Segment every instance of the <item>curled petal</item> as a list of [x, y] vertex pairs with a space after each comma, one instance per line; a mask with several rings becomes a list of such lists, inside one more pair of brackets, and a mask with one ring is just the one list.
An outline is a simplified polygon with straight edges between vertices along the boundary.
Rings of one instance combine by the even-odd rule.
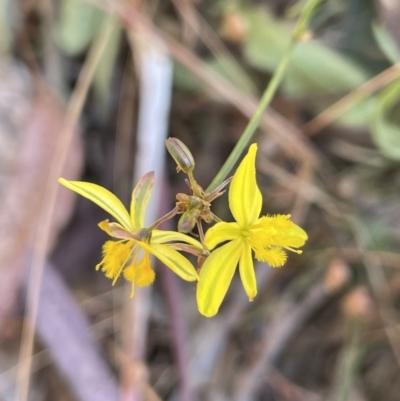
[[252, 144], [250, 147], [248, 152], [240, 164], [233, 177], [229, 191], [229, 207], [235, 219], [240, 225], [242, 227], [246, 227], [256, 221], [260, 215], [262, 204], [262, 195], [257, 185], [255, 163], [257, 148], [257, 144]]
[[200, 278], [197, 289], [197, 302], [200, 313], [208, 317], [214, 316], [217, 312], [225, 296], [234, 274], [237, 265], [242, 252], [244, 243], [239, 239], [230, 242], [213, 251], [203, 264], [200, 273]]
[[195, 281], [198, 279], [198, 275], [193, 265], [182, 255], [179, 252], [167, 245], [161, 244], [154, 244], [149, 245], [141, 241], [140, 246], [152, 254], [184, 280], [189, 281]]
[[185, 234], [173, 231], [153, 230], [152, 232], [151, 243], [154, 244], [154, 243], [161, 244], [167, 243], [174, 242], [186, 243], [192, 245], [196, 248], [200, 250], [202, 249], [201, 243], [195, 239]]
[[[98, 227], [105, 232], [110, 236], [112, 237], [113, 235], [111, 229], [109, 228], [109, 224], [110, 224], [108, 219], [104, 220], [99, 223], [98, 222]], [[122, 229], [122, 226], [121, 227]]]
[[219, 222], [209, 229], [207, 231], [205, 237], [205, 244], [208, 249], [212, 250], [216, 246], [221, 243], [229, 240], [233, 240], [241, 237], [241, 229], [238, 223], [233, 223]]
[[138, 230], [145, 226], [145, 214], [147, 206], [151, 196], [152, 190], [154, 184], [155, 176], [154, 172], [149, 172], [142, 176], [133, 190], [132, 195], [130, 209], [131, 219], [134, 230]]
[[58, 182], [71, 190], [92, 201], [116, 219], [126, 230], [131, 231], [133, 230], [130, 217], [128, 212], [120, 200], [112, 193], [106, 189], [98, 185], [92, 183], [76, 181], [68, 181], [62, 178], [59, 178]]
[[241, 280], [243, 284], [245, 291], [249, 298], [249, 301], [252, 301], [257, 294], [257, 287], [253, 261], [251, 248], [248, 244], [244, 244], [244, 249], [239, 261], [239, 269]]
[[110, 236], [115, 238], [122, 239], [134, 240], [136, 239], [134, 236], [118, 223], [111, 222], [111, 224], [108, 219], [102, 221], [98, 224], [99, 228], [106, 232]]

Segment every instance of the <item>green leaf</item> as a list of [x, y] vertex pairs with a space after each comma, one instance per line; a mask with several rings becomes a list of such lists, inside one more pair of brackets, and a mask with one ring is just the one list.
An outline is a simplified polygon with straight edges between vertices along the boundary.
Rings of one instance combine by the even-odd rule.
[[[301, 97], [323, 95], [329, 93], [336, 93], [350, 90], [360, 85], [368, 79], [367, 74], [345, 56], [315, 40], [298, 43], [293, 52], [283, 83], [283, 88], [287, 95], [294, 97]], [[249, 62], [256, 67], [271, 72], [276, 68], [285, 50], [290, 42], [293, 26], [285, 21], [279, 21], [275, 19], [264, 9], [254, 9], [250, 11], [243, 11], [243, 17], [248, 20], [249, 32], [244, 44], [244, 53]]]
[[371, 97], [360, 101], [359, 102], [355, 101], [355, 104], [338, 119], [338, 123], [344, 126], [355, 128], [368, 126], [371, 114], [372, 116], [376, 110], [376, 105], [377, 101], [376, 97]]
[[81, 0], [62, 0], [60, 6], [60, 20], [58, 26], [57, 37], [57, 41], [62, 50], [69, 55], [73, 56], [82, 52], [86, 49], [97, 32], [104, 14], [100, 9], [91, 5], [87, 1]]
[[133, 190], [130, 209], [132, 225], [136, 231], [144, 227], [145, 214], [152, 190], [154, 184], [155, 176], [154, 172], [149, 172], [142, 176]]
[[264, 70], [271, 71], [275, 70], [282, 56], [284, 51], [289, 45], [291, 38], [291, 32], [292, 26], [284, 23], [279, 23], [268, 13], [263, 9], [254, 8], [252, 11], [242, 11], [243, 17], [247, 21], [249, 29], [244, 45], [244, 54], [250, 63], [259, 68]]
[[375, 23], [372, 25], [372, 29], [374, 37], [381, 50], [388, 59], [390, 61], [394, 64], [400, 62], [400, 50], [393, 38], [387, 30], [382, 24]]
[[63, 178], [59, 178], [58, 182], [69, 189], [90, 200], [114, 217], [123, 227], [129, 231], [133, 231], [130, 217], [126, 209], [120, 200], [112, 193], [106, 189], [98, 185], [92, 183], [76, 181], [68, 181]]
[[[212, 57], [203, 61], [207, 69], [212, 73], [217, 74], [217, 77], [223, 77], [227, 81], [233, 84], [244, 93], [250, 95], [254, 95], [256, 91], [253, 87], [254, 86], [248, 77], [243, 73], [231, 68], [227, 72], [226, 59], [221, 56], [219, 59]], [[197, 78], [195, 74], [183, 65], [176, 63], [174, 67], [174, 83], [178, 88], [182, 88], [191, 92], [206, 93], [214, 100], [221, 101], [221, 97], [209, 90], [206, 84]]]
[[95, 73], [93, 81], [93, 86], [96, 96], [100, 100], [98, 104], [100, 109], [100, 116], [106, 116], [109, 109], [111, 95], [112, 91], [110, 91], [112, 77], [119, 52], [121, 40], [122, 40], [122, 28], [114, 19], [112, 22], [113, 27], [107, 45], [102, 54]]
[[391, 114], [396, 106], [400, 106], [400, 80], [397, 80], [389, 86], [379, 95], [378, 100], [377, 109], [372, 121], [372, 137], [382, 154], [388, 158], [396, 161], [400, 161], [400, 126], [389, 119], [390, 114]]

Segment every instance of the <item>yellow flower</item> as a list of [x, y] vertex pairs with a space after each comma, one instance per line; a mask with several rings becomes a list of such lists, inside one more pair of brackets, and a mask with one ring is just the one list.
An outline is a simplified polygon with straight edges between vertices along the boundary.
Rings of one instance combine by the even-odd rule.
[[197, 300], [199, 311], [204, 315], [210, 317], [216, 314], [225, 296], [238, 264], [241, 280], [250, 301], [257, 295], [257, 288], [252, 255], [252, 250], [257, 260], [268, 263], [272, 267], [280, 267], [286, 262], [287, 256], [285, 250], [301, 253], [297, 248], [301, 247], [306, 242], [307, 236], [306, 232], [290, 220], [290, 215], [259, 216], [261, 211], [262, 203], [262, 196], [256, 182], [255, 159], [258, 145], [253, 144], [246, 155], [235, 173], [229, 189], [229, 206], [236, 222], [219, 222], [208, 230], [205, 237], [205, 244], [210, 251], [222, 242], [230, 241], [210, 253], [201, 269], [199, 283], [197, 289]]
[[172, 246], [184, 243], [188, 248], [192, 247], [202, 250], [201, 244], [196, 240], [184, 234], [172, 231], [150, 230], [144, 227], [145, 212], [151, 193], [154, 182], [154, 171], [144, 175], [133, 190], [129, 213], [118, 198], [108, 190], [96, 184], [76, 181], [70, 181], [60, 178], [59, 182], [66, 187], [85, 197], [95, 203], [115, 218], [117, 223], [106, 220], [99, 223], [99, 227], [116, 240], [106, 242], [103, 246], [103, 260], [95, 267], [102, 270], [108, 278], [112, 279], [114, 284], [122, 272], [126, 280], [132, 283], [132, 297], [134, 293], [134, 285], [141, 286], [148, 286], [154, 281], [155, 273], [151, 266], [150, 259], [150, 254], [155, 256], [184, 280], [194, 281], [199, 278], [192, 264]]

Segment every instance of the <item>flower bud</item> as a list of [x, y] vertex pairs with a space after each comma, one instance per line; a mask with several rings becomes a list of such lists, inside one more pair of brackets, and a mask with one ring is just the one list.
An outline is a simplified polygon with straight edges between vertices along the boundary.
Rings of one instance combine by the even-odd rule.
[[168, 138], [166, 141], [166, 146], [168, 151], [175, 161], [177, 165], [177, 170], [178, 172], [182, 170], [184, 173], [188, 173], [192, 172], [195, 166], [194, 159], [190, 151], [183, 142], [176, 138]]
[[195, 226], [199, 216], [199, 210], [197, 209], [192, 209], [194, 210], [189, 210], [182, 214], [182, 215], [178, 222], [178, 231], [182, 233], [188, 233], [192, 231]]

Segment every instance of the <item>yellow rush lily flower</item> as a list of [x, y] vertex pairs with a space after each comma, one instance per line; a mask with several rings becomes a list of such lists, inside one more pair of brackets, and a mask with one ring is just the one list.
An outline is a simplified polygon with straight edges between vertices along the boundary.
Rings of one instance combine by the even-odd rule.
[[155, 273], [151, 266], [150, 259], [150, 253], [156, 257], [185, 281], [196, 281], [198, 276], [192, 264], [174, 248], [174, 244], [186, 244], [197, 249], [202, 249], [201, 244], [196, 240], [182, 233], [144, 228], [145, 211], [149, 200], [154, 182], [154, 171], [144, 175], [133, 190], [129, 214], [123, 204], [113, 193], [102, 187], [92, 183], [76, 181], [68, 181], [62, 178], [58, 180], [61, 184], [95, 203], [115, 218], [117, 223], [106, 220], [99, 223], [99, 227], [117, 241], [107, 241], [103, 246], [103, 260], [95, 267], [102, 270], [108, 278], [112, 279], [114, 284], [122, 272], [126, 280], [132, 283], [132, 297], [134, 293], [134, 286], [148, 286], [154, 281]]
[[250, 301], [257, 295], [257, 288], [252, 255], [253, 250], [256, 259], [263, 262], [267, 262], [271, 267], [280, 267], [286, 262], [287, 256], [285, 250], [301, 253], [301, 250], [293, 249], [303, 246], [307, 238], [306, 232], [290, 220], [290, 215], [260, 216], [262, 205], [262, 196], [256, 182], [255, 162], [257, 149], [257, 145], [253, 144], [237, 169], [230, 185], [229, 194], [229, 206], [236, 222], [219, 222], [208, 230], [205, 236], [205, 244], [210, 251], [222, 242], [230, 241], [212, 252], [205, 261], [200, 272], [200, 278], [197, 289], [197, 300], [199, 311], [204, 315], [210, 317], [216, 314], [225, 296], [238, 264], [241, 280]]

